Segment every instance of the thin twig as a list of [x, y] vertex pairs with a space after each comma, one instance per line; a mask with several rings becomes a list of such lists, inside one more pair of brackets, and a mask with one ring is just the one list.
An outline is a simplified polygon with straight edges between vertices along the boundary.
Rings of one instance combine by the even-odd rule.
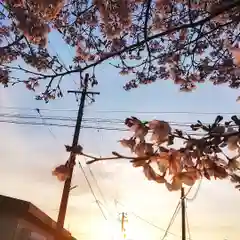
[[122, 155], [116, 152], [112, 152], [112, 154], [115, 156], [109, 157], [104, 157], [98, 158], [84, 153], [80, 154], [86, 157], [94, 159], [86, 162], [87, 164], [91, 164], [95, 162], [106, 160], [110, 160], [125, 159], [132, 160], [129, 162], [135, 162], [139, 161], [148, 160], [151, 156], [147, 155], [149, 156], [139, 157], [131, 157]]

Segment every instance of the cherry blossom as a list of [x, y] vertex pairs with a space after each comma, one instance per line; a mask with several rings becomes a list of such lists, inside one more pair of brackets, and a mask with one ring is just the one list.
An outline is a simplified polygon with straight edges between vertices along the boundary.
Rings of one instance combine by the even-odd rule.
[[[240, 0], [232, 1], [221, 0], [217, 1], [153, 0], [110, 0], [104, 1], [96, 0], [92, 1], [84, 0], [46, 0], [42, 1], [22, 0], [6, 0], [2, 5], [1, 13], [0, 38], [1, 66], [7, 73], [8, 84], [2, 81], [4, 86], [9, 86], [24, 83], [30, 78], [37, 79], [38, 83], [35, 88], [48, 81], [46, 90], [38, 95], [36, 99], [48, 100], [63, 96], [60, 83], [70, 74], [78, 73], [82, 74], [86, 71], [92, 72], [92, 77], [95, 76], [95, 69], [105, 61], [115, 60], [110, 64], [128, 79], [123, 88], [128, 91], [137, 88], [141, 85], [151, 84], [159, 80], [169, 80], [178, 86], [181, 91], [188, 92], [194, 91], [199, 84], [209, 81], [215, 85], [226, 83], [232, 88], [239, 88], [240, 83], [239, 74], [240, 55], [239, 50], [239, 12]], [[48, 43], [50, 32], [57, 32], [70, 48], [75, 49], [75, 55], [67, 67], [56, 54], [50, 54]], [[13, 73], [17, 71], [22, 71], [27, 74], [25, 79], [15, 79]], [[22, 59], [32, 68], [26, 68], [18, 64], [18, 59]]]
[[61, 165], [57, 167], [52, 171], [52, 175], [57, 177], [58, 180], [62, 182], [65, 181], [67, 181], [65, 180], [69, 177], [70, 171], [69, 167], [66, 165]]
[[[212, 124], [205, 125], [200, 121], [196, 124], [191, 125], [192, 134], [170, 127], [168, 122], [162, 120], [142, 121], [135, 117], [127, 118], [125, 124], [133, 134], [129, 139], [124, 139], [119, 141], [125, 148], [129, 148], [132, 156], [125, 156], [119, 153], [113, 152], [113, 157], [103, 158], [98, 158], [84, 154], [83, 155], [94, 159], [87, 162], [89, 164], [98, 161], [120, 159], [129, 159], [133, 167], [138, 168], [142, 168], [146, 179], [160, 184], [164, 184], [169, 191], [175, 191], [179, 190], [184, 186], [192, 186], [201, 179], [211, 180], [216, 179], [229, 179], [236, 184], [235, 188], [240, 189], [240, 137], [240, 119], [233, 115], [231, 121], [223, 122], [223, 116], [217, 116], [215, 120]], [[153, 133], [160, 136], [151, 139]], [[161, 139], [161, 141], [154, 141], [154, 139]], [[140, 132], [145, 134], [135, 134]]]

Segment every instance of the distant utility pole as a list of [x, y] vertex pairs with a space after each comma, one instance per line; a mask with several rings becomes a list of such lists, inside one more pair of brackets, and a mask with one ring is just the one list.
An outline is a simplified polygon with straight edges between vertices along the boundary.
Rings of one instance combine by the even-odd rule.
[[181, 189], [181, 205], [182, 221], [182, 240], [186, 240], [186, 211], [185, 196], [185, 192], [183, 186]]
[[123, 212], [121, 214], [121, 231], [123, 235], [124, 240], [126, 237], [126, 231], [125, 224], [128, 220], [127, 219], [127, 213]]
[[[76, 155], [73, 151], [78, 145], [79, 136], [83, 117], [85, 102], [87, 96], [91, 99], [93, 100], [93, 97], [100, 94], [99, 92], [92, 92], [88, 91], [88, 87], [90, 83], [89, 74], [86, 74], [84, 80], [82, 84], [82, 91], [68, 91], [68, 93], [70, 93], [81, 94], [80, 105], [79, 104], [78, 114], [76, 122], [74, 134], [71, 148], [70, 152], [70, 156], [68, 161], [68, 165], [70, 169], [70, 174], [66, 181], [65, 181], [63, 190], [62, 195], [59, 211], [57, 223], [57, 232], [55, 238], [55, 240], [61, 240], [62, 229], [64, 228], [64, 224], [66, 213], [69, 195], [71, 188], [71, 183], [72, 179], [73, 171], [76, 161]], [[94, 85], [93, 81], [91, 85]], [[92, 97], [89, 97], [90, 94]]]

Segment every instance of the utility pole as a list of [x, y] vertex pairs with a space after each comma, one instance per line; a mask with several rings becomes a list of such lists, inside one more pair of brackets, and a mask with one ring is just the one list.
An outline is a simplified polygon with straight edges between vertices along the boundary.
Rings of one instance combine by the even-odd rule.
[[181, 189], [181, 205], [182, 221], [182, 240], [186, 240], [186, 211], [185, 196], [185, 192], [183, 186]]
[[121, 214], [121, 231], [123, 235], [124, 240], [126, 237], [126, 236], [125, 222], [127, 222], [127, 213], [123, 212]]
[[[71, 148], [70, 155], [68, 162], [68, 166], [70, 169], [70, 173], [64, 184], [60, 206], [59, 210], [55, 240], [61, 240], [62, 238], [62, 229], [64, 228], [64, 224], [66, 213], [69, 195], [71, 188], [71, 183], [72, 179], [73, 171], [76, 161], [76, 153], [73, 152], [73, 149], [77, 149], [75, 148], [78, 147], [78, 143], [80, 132], [83, 116], [86, 97], [90, 94], [93, 96], [95, 95], [99, 95], [101, 93], [97, 92], [88, 92], [88, 86], [90, 82], [89, 75], [90, 74], [86, 74], [82, 85], [82, 91], [68, 91], [68, 93], [82, 94], [81, 95], [81, 97], [78, 112], [75, 128], [72, 144]], [[91, 85], [94, 85], [93, 81]]]

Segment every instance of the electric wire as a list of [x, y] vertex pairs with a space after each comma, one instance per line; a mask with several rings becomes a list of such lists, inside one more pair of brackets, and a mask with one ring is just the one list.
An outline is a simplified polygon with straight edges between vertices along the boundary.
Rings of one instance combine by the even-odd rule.
[[[179, 201], [172, 216], [168, 225], [166, 229], [161, 228], [156, 225], [145, 219], [133, 212], [128, 212], [132, 215], [146, 223], [152, 226], [153, 226], [153, 227], [165, 232], [163, 237], [160, 239], [163, 240], [167, 237], [168, 234], [172, 235], [176, 237], [180, 237], [180, 236], [169, 231], [175, 220], [178, 214], [180, 209], [181, 209], [181, 202]], [[125, 206], [118, 201], [116, 200], [115, 199], [116, 203], [117, 203], [123, 206], [123, 207]], [[187, 238], [190, 240], [192, 240], [190, 236]], [[189, 192], [185, 195], [186, 196]]]
[[[37, 119], [40, 117], [35, 115], [30, 115], [12, 114], [5, 114], [7, 113], [1, 114], [0, 112], [0, 118], [7, 118], [14, 119], [12, 118], [21, 119]], [[94, 118], [84, 118], [83, 121], [86, 122], [94, 122], [98, 121], [102, 123], [106, 122], [107, 123], [119, 123], [123, 124], [124, 122], [123, 120], [117, 119], [112, 119]], [[42, 119], [46, 120], [63, 121], [67, 121], [76, 122], [76, 118], [60, 116], [50, 116], [42, 115]]]
[[[188, 235], [189, 239], [191, 239], [191, 235], [189, 222], [189, 218], [186, 210], [186, 220]], [[187, 203], [185, 204], [187, 205]], [[187, 208], [187, 206], [185, 207]]]
[[114, 220], [117, 214], [115, 215], [112, 214], [106, 206], [107, 205], [105, 205], [100, 201], [98, 201], [99, 203], [109, 214], [110, 215], [113, 217]]
[[[41, 113], [39, 109], [37, 108], [36, 107], [36, 111], [38, 114], [43, 123], [47, 123], [46, 122]], [[52, 137], [57, 141], [58, 141], [57, 137], [56, 136], [50, 128], [50, 127], [47, 126], [47, 128]]]
[[[55, 123], [51, 123], [33, 122], [22, 122], [10, 120], [0, 120], [0, 123], [5, 123], [21, 125], [39, 126], [48, 126], [63, 127], [74, 128], [75, 126], [76, 125], [65, 124]], [[87, 129], [99, 129], [113, 131], [119, 131], [126, 132], [129, 130], [127, 129], [118, 128], [110, 127], [101, 127], [84, 125], [80, 128]]]
[[[90, 174], [92, 177], [101, 196], [103, 200], [105, 205], [107, 205], [107, 202], [102, 190], [101, 189], [99, 184], [96, 178], [90, 165], [88, 164], [87, 164]], [[101, 153], [99, 148], [98, 150], [98, 154], [100, 157], [101, 159]], [[100, 129], [97, 129], [97, 130], [100, 135]], [[101, 139], [103, 143], [103, 139], [101, 134]], [[97, 122], [97, 126], [99, 127], [98, 120]], [[86, 159], [85, 157], [85, 162], [87, 162]]]
[[[41, 115], [41, 119], [44, 123], [41, 124], [33, 121], [24, 122], [24, 121], [20, 122], [19, 120], [35, 120], [39, 119], [39, 117], [35, 115], [21, 115], [17, 114], [11, 115], [4, 113], [5, 114], [0, 114], [0, 122], [11, 123], [16, 124], [35, 125], [56, 126], [69, 127], [73, 127], [73, 125], [56, 123], [47, 123], [46, 120], [59, 121], [75, 122], [76, 120], [72, 119], [71, 117], [51, 116], [45, 116]], [[97, 123], [114, 124], [121, 124], [123, 128], [110, 127], [112, 128], [108, 129], [108, 127], [94, 127], [92, 128], [99, 129], [109, 130], [124, 131], [129, 131], [124, 127], [124, 122], [118, 119], [113, 119], [93, 118], [86, 118], [82, 121], [86, 123], [88, 122], [91, 123], [99, 124]], [[183, 128], [191, 126], [190, 125], [190, 123], [186, 123], [182, 122], [182, 123], [173, 122], [169, 121], [170, 125], [180, 128], [186, 133], [190, 135], [199, 136], [203, 136], [204, 132], [196, 132]], [[10, 119], [15, 119], [13, 120]]]
[[99, 201], [96, 196], [93, 189], [91, 184], [84, 170], [84, 168], [83, 168], [81, 163], [79, 162], [81, 161], [78, 161], [79, 167], [83, 173], [85, 179], [93, 196], [100, 211], [105, 220], [108, 220], [106, 214], [105, 215], [104, 211], [99, 203]]
[[163, 240], [164, 240], [170, 232], [169, 231], [175, 220], [178, 214], [181, 207], [180, 206], [180, 201], [179, 201], [176, 207], [172, 216], [168, 225], [162, 238], [160, 239]]
[[[169, 234], [169, 230], [170, 228], [173, 224], [178, 214], [180, 209], [181, 209], [181, 202], [179, 201], [178, 205], [177, 205], [170, 221], [164, 235], [161, 240], [164, 240], [167, 236]], [[190, 234], [189, 235], [187, 238], [188, 240], [192, 240], [191, 236], [190, 235]], [[189, 228], [189, 234], [190, 233], [190, 230]]]
[[[141, 114], [180, 114], [199, 115], [240, 115], [240, 112], [206, 112], [188, 111], [141, 111], [119, 110], [95, 110], [95, 112], [101, 113], [99, 112], [106, 113], [129, 113], [134, 114], [132, 113]], [[75, 112], [78, 110], [76, 109], [63, 109], [45, 108], [40, 108], [41, 111], [47, 111], [66, 112]], [[26, 107], [19, 107], [5, 106], [1, 106], [0, 104], [0, 109], [20, 110], [34, 110], [34, 108]]]
[[[5, 106], [1, 106], [0, 104], [0, 109], [16, 110], [25, 111], [31, 111], [35, 110], [34, 108], [26, 107], [19, 107]], [[46, 108], [38, 108], [42, 111], [58, 112], [77, 112], [77, 109], [62, 109]]]
[[[0, 118], [0, 123], [13, 124], [19, 125], [36, 126], [44, 126], [59, 127], [74, 128], [75, 126], [74, 124], [56, 123], [52, 123], [46, 122], [48, 123], [28, 121], [10, 120], [6, 120], [8, 119], [1, 120]], [[109, 131], [128, 132], [129, 132], [129, 129], [125, 128], [115, 127], [102, 126], [98, 127], [98, 126], [87, 125], [83, 125], [82, 128], [85, 129], [96, 129]], [[206, 136], [206, 134], [202, 133], [196, 133], [192, 131], [185, 131], [183, 132], [189, 135], [189, 136], [200, 137]]]
[[186, 111], [143, 111], [125, 110], [97, 110], [98, 112], [107, 113], [119, 113], [142, 114], [146, 114], [146, 115], [150, 114], [154, 114], [158, 115], [163, 114], [179, 114], [196, 115], [240, 115], [240, 112], [204, 112]]
[[[87, 167], [92, 178], [98, 190], [100, 195], [101, 195], [101, 198], [103, 199], [105, 206], [107, 203], [106, 198], [104, 196], [103, 191], [102, 191], [98, 182], [89, 164], [87, 164]], [[85, 161], [86, 162], [87, 162], [86, 157], [84, 157]]]
[[[105, 197], [98, 181], [90, 165], [88, 163], [87, 165], [88, 169], [91, 176], [101, 197], [103, 201], [103, 203], [100, 202], [100, 204], [102, 204], [109, 214], [112, 215], [112, 214], [107, 207], [108, 203], [107, 205], [107, 201]], [[98, 152], [98, 154], [101, 158], [100, 148]], [[100, 131], [98, 128], [97, 130], [100, 135]], [[84, 157], [85, 161], [86, 162], [87, 162], [86, 157]], [[101, 136], [101, 137], [103, 141], [102, 134]]]
[[[3, 118], [12, 118], [29, 119], [35, 119], [39, 117], [38, 115], [22, 114], [18, 114], [0, 113], [0, 117]], [[83, 118], [83, 121], [93, 121], [116, 123], [123, 123], [125, 122], [121, 119], [109, 118], [101, 118], [92, 117], [88, 118]], [[76, 120], [76, 118], [74, 118], [67, 116], [51, 116], [43, 115], [45, 116], [41, 116], [46, 120], [52, 120], [71, 121], [75, 122]], [[40, 109], [37, 110], [41, 111]], [[33, 110], [36, 111], [36, 110], [37, 109]]]
[[[99, 124], [99, 123], [118, 124], [124, 126], [124, 122], [122, 119], [118, 119], [114, 118], [113, 119], [109, 118], [100, 118], [93, 117], [89, 118], [85, 118], [84, 117], [83, 122], [91, 122]], [[14, 114], [4, 113], [0, 113], [0, 119], [8, 120], [11, 119], [26, 119], [31, 120], [38, 119], [39, 116], [26, 114]], [[50, 116], [42, 115], [41, 118], [43, 120], [62, 121], [75, 122], [76, 120], [76, 118], [69, 117], [63, 116]], [[168, 121], [171, 126], [184, 128], [185, 127], [189, 127], [193, 124], [195, 124], [195, 122], [179, 122], [168, 120], [166, 120], [164, 121]], [[233, 127], [238, 127], [234, 125], [233, 125]], [[40, 112], [40, 109], [37, 110]], [[209, 123], [204, 123], [207, 124], [211, 124]]]
[[[132, 211], [129, 211], [131, 212], [127, 212], [136, 218], [155, 228], [166, 233], [166, 229], [162, 228], [151, 222], [147, 220], [139, 215]], [[169, 234], [175, 237], [180, 237], [180, 236], [174, 233], [170, 232], [169, 233], [169, 228], [168, 230], [168, 234]], [[122, 206], [122, 207], [126, 207], [124, 205], [117, 200], [115, 200], [116, 204], [118, 204]], [[178, 206], [180, 206], [180, 202], [179, 201]], [[174, 214], [176, 212], [176, 208], [175, 210]]]
[[[104, 210], [103, 210], [101, 202], [99, 201], [95, 193], [94, 192], [94, 191], [90, 182], [84, 170], [84, 168], [83, 168], [81, 163], [80, 162], [79, 160], [78, 162], [79, 166], [83, 173], [84, 177], [85, 178], [91, 192], [91, 193], [93, 196], [95, 200], [95, 202], [97, 205], [103, 217], [107, 222], [108, 220], [108, 219], [105, 213], [104, 214]], [[105, 208], [106, 210], [106, 207]]]
[[[200, 179], [198, 183], [197, 188], [193, 196], [190, 198], [185, 197], [185, 199], [189, 202], [190, 202], [194, 201], [197, 197], [199, 193], [202, 182], [202, 179]], [[192, 187], [191, 188], [192, 190]]]

